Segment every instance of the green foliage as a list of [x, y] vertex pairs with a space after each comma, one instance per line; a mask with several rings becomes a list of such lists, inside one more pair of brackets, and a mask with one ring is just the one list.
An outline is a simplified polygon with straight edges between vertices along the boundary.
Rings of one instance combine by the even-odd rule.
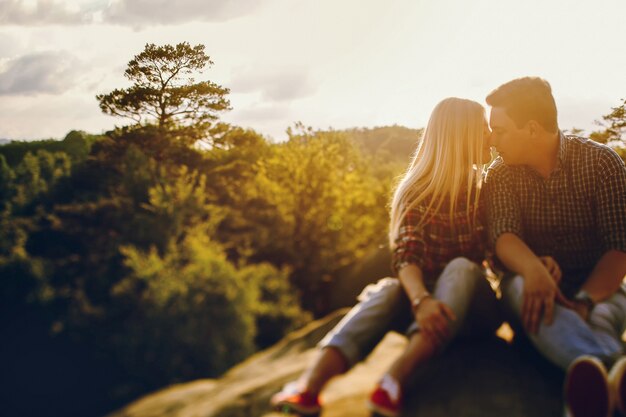
[[297, 125], [298, 132], [291, 131], [289, 142], [268, 146], [257, 136], [249, 132], [235, 131], [228, 137], [235, 145], [227, 152], [217, 152], [218, 163], [207, 175], [220, 204], [227, 207], [225, 217], [219, 228], [219, 238], [228, 248], [232, 257], [246, 259], [252, 262], [268, 261], [277, 266], [288, 266], [292, 270], [291, 279], [305, 308], [320, 314], [325, 313], [325, 300], [327, 287], [338, 269], [358, 259], [367, 249], [384, 241], [387, 217], [386, 210], [388, 181], [380, 182], [372, 175], [370, 158], [364, 156], [346, 134], [341, 132], [316, 132]]
[[603, 130], [594, 132], [590, 135], [592, 139], [602, 143], [607, 143], [613, 141], [622, 141], [626, 140], [626, 99], [621, 99], [622, 103], [618, 106], [611, 109], [612, 110], [609, 114], [602, 116], [602, 121], [597, 123], [604, 128]]
[[55, 183], [60, 178], [69, 174], [71, 165], [68, 156], [63, 153], [50, 154], [48, 151], [38, 150], [36, 156], [28, 152], [16, 169], [14, 182], [15, 186], [15, 194], [14, 201], [16, 205], [24, 206], [31, 201], [37, 196], [48, 191], [49, 187]]
[[33, 141], [13, 141], [7, 144], [0, 146], [0, 155], [4, 155], [9, 166], [14, 167], [19, 164], [27, 153], [35, 154], [40, 150], [46, 151], [50, 153], [62, 152], [68, 155], [72, 163], [75, 164], [82, 162], [87, 156], [93, 144], [102, 138], [102, 136], [96, 135], [91, 135], [81, 131], [71, 130], [62, 141], [53, 139]]
[[268, 347], [276, 343], [288, 332], [303, 325], [310, 320], [310, 315], [303, 312], [293, 288], [289, 283], [288, 269], [277, 270], [274, 266], [267, 263], [246, 265], [240, 269], [240, 274], [246, 286], [246, 290], [255, 294], [253, 308], [256, 321], [257, 334], [254, 342], [258, 348]]
[[[219, 124], [216, 116], [228, 107], [227, 90], [210, 82], [196, 83], [191, 76], [211, 63], [203, 48], [183, 44], [174, 47], [150, 45], [130, 62], [126, 74], [134, 86], [98, 97], [105, 112], [133, 117], [142, 124], [116, 129], [101, 138], [72, 130], [63, 141], [14, 142], [0, 147], [0, 284], [5, 334], [14, 318], [29, 315], [29, 329], [39, 333], [38, 341], [64, 340], [98, 360], [98, 365], [124, 371], [109, 387], [132, 396], [177, 381], [217, 375], [257, 349], [275, 343], [289, 331], [311, 319], [304, 309], [320, 314], [327, 313], [325, 289], [339, 269], [355, 261], [367, 250], [385, 240], [387, 197], [392, 179], [407, 157], [405, 147], [384, 140], [386, 129], [392, 129], [409, 144], [416, 134], [396, 127], [375, 131], [314, 131], [297, 124], [286, 143], [271, 143], [256, 132]], [[196, 148], [197, 139], [210, 138], [208, 145]]]
[[9, 166], [6, 161], [5, 155], [0, 154], [0, 210], [4, 209], [5, 205], [9, 200], [12, 196], [12, 188], [15, 176], [14, 172]]
[[116, 333], [114, 343], [127, 370], [143, 379], [147, 377], [158, 385], [199, 377], [216, 376], [254, 351], [255, 326], [253, 309], [255, 292], [253, 288], [248, 288], [235, 267], [227, 261], [219, 246], [210, 240], [205, 230], [197, 229], [179, 242], [172, 241], [162, 256], [154, 247], [146, 253], [131, 246], [123, 246], [121, 250], [130, 273], [111, 290], [116, 300], [133, 304], [134, 308], [124, 322], [121, 332]]
[[589, 137], [593, 140], [601, 143], [605, 143], [612, 147], [620, 156], [626, 162], [626, 99], [622, 99], [621, 105], [612, 108], [609, 114], [602, 116], [602, 120], [596, 123], [604, 128], [601, 130], [592, 132]]
[[229, 90], [210, 81], [196, 82], [193, 76], [201, 72], [204, 68], [213, 64], [209, 56], [204, 53], [204, 45], [190, 46], [186, 41], [173, 46], [169, 45], [157, 46], [153, 44], [146, 44], [144, 50], [130, 61], [124, 74], [133, 84], [127, 89], [116, 89], [110, 93], [97, 95], [101, 110], [107, 114], [131, 119], [137, 124], [155, 124], [161, 132], [167, 132], [171, 135], [190, 144], [209, 137], [220, 112], [229, 109], [229, 101], [225, 98]]
[[[150, 128], [116, 133], [114, 137], [98, 142], [88, 160], [76, 168], [60, 187], [48, 191], [48, 198], [56, 198], [56, 203], [41, 208], [28, 232], [26, 248], [28, 255], [46, 265], [46, 274], [36, 280], [29, 281], [39, 303], [54, 312], [52, 326], [122, 365], [134, 382], [147, 390], [175, 381], [217, 375], [260, 347], [274, 342], [305, 319], [290, 286], [288, 272], [267, 264], [251, 265], [229, 261], [220, 243], [217, 229], [229, 207], [221, 203], [199, 166], [213, 175], [210, 167], [218, 168], [214, 159], [161, 137], [156, 130]], [[244, 144], [265, 144], [256, 134], [248, 132], [236, 138], [224, 138], [223, 146], [214, 150], [224, 160], [238, 160], [228, 153], [243, 155]], [[48, 178], [41, 172], [53, 172], [48, 167], [32, 178]], [[34, 157], [28, 156], [22, 165], [30, 167]]]
[[423, 132], [423, 129], [410, 129], [403, 126], [393, 126], [372, 128], [372, 129], [363, 128], [346, 130], [345, 132], [351, 139], [365, 154], [376, 158], [379, 163], [390, 164], [388, 163], [400, 164], [405, 168], [417, 146], [417, 143]]

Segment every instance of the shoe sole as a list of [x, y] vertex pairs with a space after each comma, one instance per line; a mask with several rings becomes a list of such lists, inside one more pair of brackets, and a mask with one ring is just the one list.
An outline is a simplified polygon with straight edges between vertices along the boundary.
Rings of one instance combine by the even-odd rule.
[[622, 415], [626, 415], [626, 358], [623, 358], [615, 363], [609, 375], [609, 384], [615, 395], [614, 401], [617, 409]]
[[606, 370], [597, 359], [585, 357], [575, 361], [571, 366], [566, 377], [565, 398], [567, 410], [570, 416], [575, 417], [606, 417], [610, 416], [610, 395]]
[[624, 399], [626, 398], [626, 381], [624, 381], [624, 378], [626, 378], [626, 374], [624, 377], [623, 375], [619, 384], [617, 392], [618, 392], [618, 407], [620, 411], [622, 414], [626, 413], [626, 404]]
[[309, 408], [287, 402], [279, 402], [273, 406], [276, 411], [288, 414], [298, 414], [302, 416], [311, 417], [318, 416], [321, 412], [321, 408]]

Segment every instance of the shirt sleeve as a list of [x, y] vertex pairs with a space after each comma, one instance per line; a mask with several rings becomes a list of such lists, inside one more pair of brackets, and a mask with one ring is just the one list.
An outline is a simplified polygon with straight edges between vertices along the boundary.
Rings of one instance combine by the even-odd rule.
[[423, 263], [423, 256], [425, 248], [424, 229], [416, 227], [420, 219], [422, 213], [415, 209], [408, 211], [404, 217], [400, 225], [397, 237], [395, 241], [395, 248], [392, 255], [392, 268], [396, 276], [401, 269], [408, 264], [414, 264], [421, 267]]
[[611, 250], [617, 250], [626, 252], [626, 166], [620, 157], [610, 148], [599, 157], [599, 169], [600, 173], [596, 191], [596, 204], [597, 222], [603, 245], [605, 252]]
[[512, 179], [510, 173], [506, 172], [507, 167], [501, 164], [491, 168], [488, 172], [485, 181], [483, 193], [485, 193], [487, 237], [488, 245], [490, 249], [495, 251], [495, 244], [499, 236], [505, 233], [512, 233], [523, 239], [521, 215], [519, 200], [515, 192]]

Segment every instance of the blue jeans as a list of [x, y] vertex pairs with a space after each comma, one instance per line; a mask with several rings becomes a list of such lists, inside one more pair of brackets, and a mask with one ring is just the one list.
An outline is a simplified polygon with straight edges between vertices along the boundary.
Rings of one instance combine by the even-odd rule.
[[[587, 323], [575, 312], [556, 303], [554, 309], [554, 319], [551, 325], [547, 325], [542, 321], [536, 334], [526, 334], [531, 342], [540, 353], [554, 364], [565, 370], [578, 357], [582, 355], [589, 355], [594, 356], [601, 360], [609, 367], [623, 354], [623, 345], [621, 336], [625, 329], [626, 313], [626, 290], [622, 287], [608, 299], [597, 304], [591, 312]], [[518, 275], [508, 275], [501, 280], [502, 302], [515, 321], [514, 323], [518, 328], [521, 316], [521, 309], [523, 300], [524, 278]]]
[[[319, 348], [330, 347], [337, 348], [346, 358], [350, 367], [367, 356], [390, 330], [411, 333], [419, 330], [411, 311], [410, 304], [399, 280], [395, 278], [385, 278], [366, 287], [359, 297], [359, 302], [326, 336], [319, 344]], [[458, 334], [462, 336], [485, 336], [494, 332], [501, 323], [496, 297], [485, 277], [484, 271], [479, 266], [465, 258], [456, 258], [448, 264], [436, 282], [433, 297], [446, 303], [455, 313], [457, 320], [451, 323], [451, 336]]]

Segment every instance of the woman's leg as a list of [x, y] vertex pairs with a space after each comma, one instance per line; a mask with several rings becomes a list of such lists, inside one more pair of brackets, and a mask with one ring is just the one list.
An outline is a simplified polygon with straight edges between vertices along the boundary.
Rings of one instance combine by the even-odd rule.
[[401, 387], [405, 386], [408, 379], [414, 370], [421, 364], [429, 360], [436, 352], [436, 345], [426, 338], [419, 332], [415, 332], [410, 335], [408, 343], [404, 351], [401, 355], [392, 365], [387, 374], [398, 382]]
[[[472, 310], [475, 306], [480, 306], [482, 316], [489, 311], [491, 316], [490, 325], [482, 327], [495, 331], [499, 322], [499, 316], [495, 294], [491, 289], [486, 279], [483, 269], [476, 264], [464, 258], [456, 258], [447, 265], [437, 282], [433, 296], [450, 307], [455, 314], [457, 320], [449, 322], [449, 336], [448, 342], [456, 336], [464, 326], [468, 318], [473, 317]], [[370, 407], [379, 412], [395, 415], [401, 407], [401, 392], [413, 371], [421, 364], [426, 362], [438, 351], [444, 347], [437, 344], [420, 332], [417, 323], [413, 323], [409, 329], [411, 335], [407, 347], [400, 357], [395, 361], [370, 397]]]
[[[382, 339], [388, 331], [404, 329], [410, 324], [411, 319], [409, 303], [399, 281], [394, 278], [384, 278], [376, 283], [366, 287], [359, 297], [359, 302], [326, 336], [318, 345], [320, 349], [318, 356], [305, 370], [296, 383], [296, 389], [289, 389], [293, 392], [299, 393], [305, 392], [313, 397], [317, 397], [327, 382], [333, 377], [345, 372], [370, 353], [373, 349]], [[290, 401], [294, 396], [281, 392], [273, 397], [272, 403], [280, 405]]]
[[306, 391], [314, 395], [318, 395], [329, 380], [336, 376], [346, 372], [349, 368], [349, 363], [347, 358], [339, 349], [333, 346], [326, 346], [320, 350], [314, 362], [311, 363], [297, 381], [300, 391]]
[[[457, 320], [449, 321], [449, 343], [459, 332], [464, 336], [473, 336], [471, 332], [480, 332], [482, 336], [486, 333], [495, 331], [500, 322], [496, 297], [487, 280], [483, 269], [478, 265], [465, 258], [455, 258], [446, 267], [437, 281], [433, 294], [434, 298], [446, 304], [455, 314]], [[419, 328], [415, 322], [409, 330], [412, 335], [405, 351], [391, 367], [389, 374], [403, 384], [416, 367], [434, 355], [437, 350], [441, 350], [444, 346], [438, 347], [419, 333]], [[471, 328], [463, 325], [472, 324]]]

